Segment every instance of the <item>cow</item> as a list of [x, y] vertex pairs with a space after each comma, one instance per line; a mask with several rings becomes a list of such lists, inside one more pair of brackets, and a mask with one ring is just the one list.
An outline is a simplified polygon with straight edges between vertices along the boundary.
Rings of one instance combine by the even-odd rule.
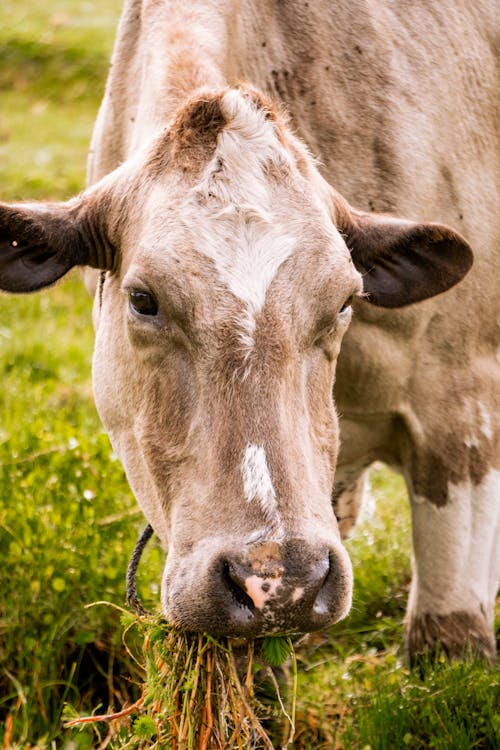
[[213, 0], [125, 0], [105, 93], [90, 148], [87, 188], [77, 197], [62, 203], [0, 204], [0, 289], [23, 294], [53, 284], [74, 266], [82, 267], [94, 296], [95, 347], [92, 376], [97, 408], [145, 516], [168, 551], [160, 598], [166, 618], [183, 628], [236, 637], [315, 631], [346, 617], [351, 603], [353, 573], [342, 539], [356, 519], [369, 466], [380, 459], [404, 474], [412, 511], [414, 568], [405, 625], [409, 658], [440, 646], [452, 658], [469, 649], [487, 659], [494, 659], [493, 615], [500, 563], [498, 540], [500, 480], [500, 315], [498, 291], [500, 148], [499, 4], [482, 0], [468, 5], [455, 0], [395, 3], [383, 0], [217, 2]]

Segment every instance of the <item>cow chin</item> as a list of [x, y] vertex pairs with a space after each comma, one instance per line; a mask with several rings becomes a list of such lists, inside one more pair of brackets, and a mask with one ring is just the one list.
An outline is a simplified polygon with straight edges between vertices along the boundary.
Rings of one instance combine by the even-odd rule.
[[351, 606], [353, 578], [351, 564], [347, 553], [340, 543], [325, 539], [313, 544], [300, 537], [284, 541], [266, 540], [245, 545], [229, 544], [227, 538], [206, 540], [195, 546], [188, 555], [178, 556], [173, 549], [169, 553], [162, 584], [162, 608], [169, 622], [186, 630], [209, 633], [214, 636], [243, 637], [251, 638], [273, 634], [307, 633], [327, 627], [346, 616]]

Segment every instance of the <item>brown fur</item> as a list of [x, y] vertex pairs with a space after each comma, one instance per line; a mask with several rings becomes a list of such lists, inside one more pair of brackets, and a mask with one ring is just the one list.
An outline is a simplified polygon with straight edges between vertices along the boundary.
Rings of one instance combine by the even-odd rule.
[[221, 109], [221, 95], [216, 96], [208, 95], [205, 99], [197, 95], [186, 103], [178, 113], [173, 123], [170, 133], [172, 144], [173, 159], [186, 171], [198, 172], [201, 165], [205, 165], [215, 150], [218, 136], [225, 124], [225, 119]]
[[463, 658], [469, 656], [480, 656], [491, 662], [495, 661], [496, 649], [496, 644], [489, 629], [485, 628], [484, 620], [480, 617], [469, 612], [459, 611], [444, 615], [424, 613], [411, 621], [411, 628], [406, 622], [406, 649], [412, 664], [416, 663], [419, 658], [429, 653], [435, 655], [435, 651], [441, 651], [450, 659]]

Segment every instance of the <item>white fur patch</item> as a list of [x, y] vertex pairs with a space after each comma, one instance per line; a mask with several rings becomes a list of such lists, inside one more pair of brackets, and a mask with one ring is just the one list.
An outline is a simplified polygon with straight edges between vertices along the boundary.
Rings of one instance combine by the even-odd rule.
[[297, 245], [297, 239], [277, 222], [273, 210], [266, 167], [269, 163], [286, 164], [293, 169], [290, 156], [279, 140], [273, 122], [239, 91], [231, 90], [222, 99], [221, 106], [227, 118], [227, 125], [219, 135], [217, 148], [200, 181], [193, 189], [189, 200], [184, 209], [184, 224], [191, 229], [198, 251], [213, 260], [220, 280], [233, 294], [245, 303], [246, 311], [239, 321], [243, 351], [250, 352], [254, 343], [255, 317], [264, 306], [268, 288], [280, 267], [290, 256]]
[[494, 602], [498, 586], [500, 573], [500, 503], [500, 472], [493, 469], [477, 487], [469, 480], [457, 485], [449, 484], [449, 501], [445, 506], [439, 507], [422, 497], [415, 498], [412, 507], [415, 562], [409, 609], [412, 615], [427, 612], [445, 615], [455, 611], [477, 611], [481, 606], [487, 614], [488, 621], [492, 622]]
[[247, 445], [242, 464], [242, 471], [244, 491], [247, 501], [250, 502], [258, 501], [260, 505], [265, 518], [266, 522], [276, 524], [278, 521], [278, 510], [275, 492], [267, 464], [266, 456], [264, 448], [254, 445]]
[[220, 279], [234, 295], [243, 301], [247, 307], [247, 317], [241, 321], [244, 329], [252, 335], [255, 322], [254, 317], [264, 306], [267, 291], [279, 268], [292, 253], [296, 245], [296, 239], [272, 225], [257, 218], [247, 222], [244, 217], [230, 222], [221, 221], [208, 226], [211, 235], [204, 237], [199, 249], [214, 261]]

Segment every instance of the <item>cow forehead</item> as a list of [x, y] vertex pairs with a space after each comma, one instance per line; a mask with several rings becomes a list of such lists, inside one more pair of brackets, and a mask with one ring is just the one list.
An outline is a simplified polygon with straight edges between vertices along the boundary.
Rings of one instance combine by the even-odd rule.
[[[342, 238], [329, 221], [303, 201], [301, 205], [289, 206], [277, 196], [261, 212], [228, 203], [223, 210], [214, 209], [210, 204], [199, 204], [194, 189], [182, 206], [166, 218], [151, 208], [153, 230], [150, 241], [134, 243], [132, 277], [137, 277], [155, 293], [169, 297], [172, 291], [185, 300], [179, 305], [197, 309], [194, 317], [207, 316], [201, 325], [238, 313], [237, 323], [250, 343], [257, 317], [271, 297], [287, 313], [298, 304], [318, 307], [318, 300], [313, 297], [322, 291], [324, 295], [323, 304], [342, 304], [346, 297], [361, 289], [361, 281]], [[127, 274], [124, 286], [133, 286]], [[211, 310], [210, 305], [217, 305], [217, 310]]]
[[[269, 117], [268, 112], [237, 91], [230, 91], [216, 102], [224, 114], [225, 127], [214, 114], [213, 103], [204, 103], [217, 130], [212, 151], [207, 147], [204, 153], [206, 161], [203, 167], [180, 178], [173, 162], [165, 168], [175, 175], [172, 180], [158, 179], [150, 192], [146, 214], [148, 240], [139, 244], [141, 249], [135, 257], [137, 265], [143, 263], [161, 277], [163, 270], [172, 267], [172, 258], [175, 254], [177, 273], [198, 266], [200, 275], [207, 266], [200, 261], [209, 259], [217, 281], [243, 302], [250, 320], [263, 308], [270, 285], [285, 262], [292, 258], [296, 266], [302, 264], [302, 272], [318, 273], [318, 265], [323, 264], [325, 272], [337, 276], [340, 297], [357, 275], [344, 242], [333, 225], [330, 208], [317, 186], [322, 181], [305, 149], [297, 155], [292, 138], [287, 145], [285, 127]], [[308, 172], [317, 178], [316, 183], [304, 173], [303, 163], [308, 160]], [[177, 131], [181, 130], [183, 149], [188, 148], [184, 131], [178, 124]], [[195, 118], [190, 110], [190, 121], [203, 122], [198, 112]], [[200, 141], [190, 128], [190, 137], [196, 144]], [[178, 154], [179, 144], [174, 144], [173, 151]], [[209, 140], [204, 130], [205, 144]], [[203, 160], [199, 148], [196, 153]]]

